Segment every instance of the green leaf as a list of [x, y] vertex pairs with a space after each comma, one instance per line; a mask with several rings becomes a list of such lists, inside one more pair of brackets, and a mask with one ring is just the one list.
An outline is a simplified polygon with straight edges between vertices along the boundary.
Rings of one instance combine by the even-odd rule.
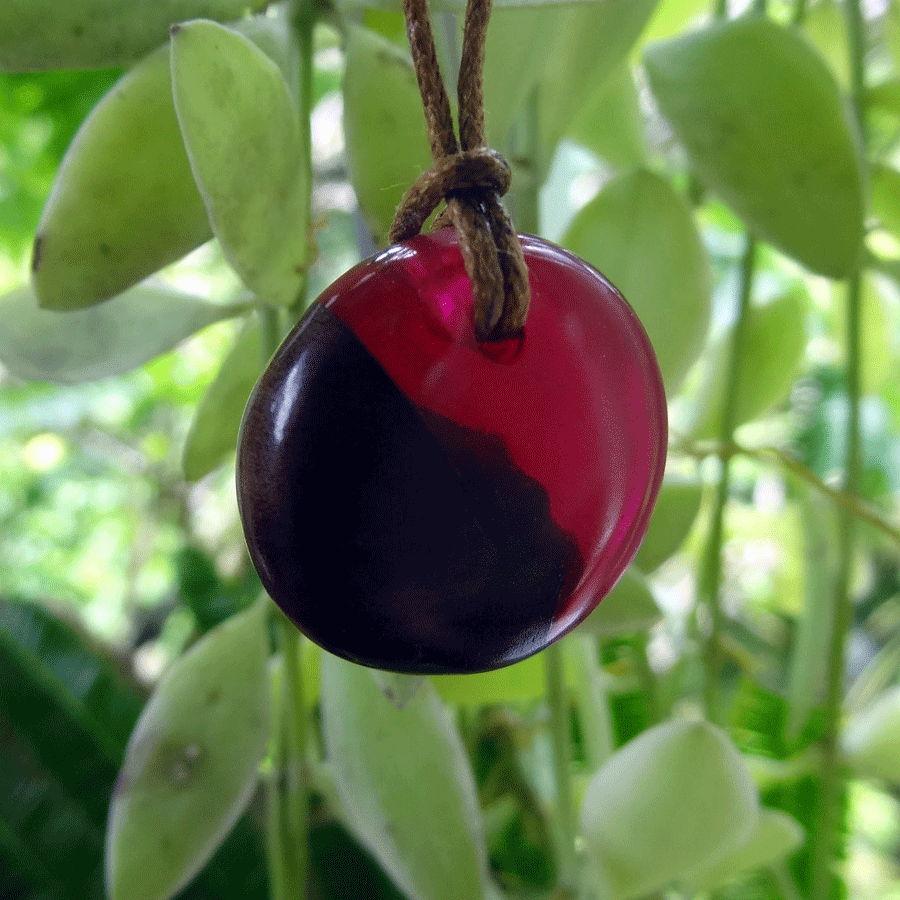
[[416, 900], [474, 900], [485, 897], [488, 882], [486, 854], [474, 782], [463, 747], [448, 712], [427, 680], [406, 707], [399, 711], [382, 693], [367, 669], [323, 653], [322, 664], [322, 717], [326, 756], [342, 803], [345, 822], [405, 893]]
[[[785, 399], [795, 379], [806, 348], [805, 320], [808, 302], [804, 288], [797, 287], [761, 306], [751, 306], [745, 327], [744, 347], [740, 362], [738, 385], [734, 402], [734, 423], [735, 427], [757, 418]], [[729, 331], [710, 350], [704, 375], [695, 400], [695, 412], [689, 431], [698, 439], [718, 437], [733, 336]]]
[[141, 699], [135, 686], [128, 683], [112, 661], [87, 644], [74, 628], [32, 603], [0, 602], [0, 860], [0, 889], [13, 874], [30, 889], [21, 888], [20, 896], [36, 896], [45, 889], [55, 898], [101, 898], [103, 830], [115, 775], [131, 727], [139, 712]]
[[755, 233], [815, 272], [837, 278], [847, 275], [859, 261], [863, 231], [863, 191], [858, 143], [836, 81], [824, 62], [802, 37], [764, 17], [746, 16], [646, 48], [645, 64], [651, 88], [664, 114], [690, 155], [692, 166], [702, 182], [722, 197]]
[[484, 71], [484, 103], [488, 143], [498, 148], [505, 148], [509, 130], [526, 97], [540, 74], [540, 67], [535, 65], [535, 60], [540, 59], [545, 47], [548, 34], [552, 33], [562, 12], [559, 8], [545, 5], [533, 5], [517, 8], [498, 8], [492, 13], [486, 41]]
[[178, 119], [192, 170], [223, 253], [248, 288], [265, 303], [289, 304], [297, 300], [309, 259], [305, 199], [310, 188], [302, 161], [302, 137], [295, 103], [277, 64], [245, 37], [212, 21], [193, 21], [174, 29], [171, 40], [172, 85]]
[[170, 82], [168, 47], [161, 48], [135, 65], [89, 114], [66, 153], [38, 227], [32, 262], [34, 289], [41, 306], [52, 309], [78, 309], [111, 298], [208, 240], [212, 236], [205, 208], [193, 179], [175, 113]]
[[360, 27], [350, 27], [348, 31], [343, 84], [343, 117], [349, 175], [364, 217], [377, 243], [386, 240], [397, 207], [404, 193], [430, 164], [431, 158], [423, 109], [410, 55], [376, 33]]
[[103, 304], [66, 312], [41, 309], [31, 290], [23, 287], [0, 298], [0, 360], [12, 374], [28, 379], [48, 380], [68, 384], [96, 380], [130, 371], [178, 345], [185, 338], [215, 322], [242, 313], [247, 307], [216, 305], [166, 287], [147, 284], [135, 287]]
[[542, 74], [539, 84], [541, 155], [542, 164], [546, 165], [552, 157], [554, 149], [589, 96], [588, 92], [598, 88], [625, 58], [646, 24], [658, 0], [629, 0], [629, 2], [605, 2], [597, 4], [576, 4], [561, 11], [559, 24], [548, 40], [547, 47], [542, 56]]
[[804, 829], [793, 817], [783, 811], [765, 808], [760, 810], [759, 820], [756, 828], [748, 841], [734, 852], [713, 866], [693, 873], [685, 880], [690, 891], [697, 893], [715, 890], [739, 875], [773, 865], [791, 854], [803, 844], [805, 836]]
[[463, 705], [479, 707], [492, 704], [532, 700], [542, 697], [546, 692], [545, 669], [544, 662], [539, 654], [507, 667], [487, 672], [470, 675], [439, 675], [429, 677], [440, 697], [447, 702]]
[[243, 415], [249, 397], [260, 375], [260, 331], [258, 321], [255, 317], [243, 326], [216, 376], [202, 397], [189, 430], [183, 453], [183, 468], [186, 478], [191, 481], [200, 479], [224, 462], [235, 449]]
[[562, 244], [592, 264], [614, 283], [634, 309], [645, 328], [656, 353], [668, 393], [675, 390], [689, 367], [699, 355], [709, 325], [711, 296], [711, 279], [708, 258], [687, 205], [667, 180], [645, 169], [639, 169], [614, 179], [576, 215], [562, 239]]
[[873, 163], [869, 168], [872, 211], [879, 219], [882, 226], [900, 239], [900, 171], [893, 167], [882, 163]]
[[646, 158], [644, 134], [644, 122], [637, 90], [630, 65], [623, 61], [610, 75], [593, 94], [576, 118], [566, 136], [586, 147], [606, 162], [619, 169], [626, 169], [642, 165]]
[[858, 776], [879, 778], [893, 785], [900, 785], [900, 686], [894, 686], [879, 696], [871, 703], [852, 717], [841, 733], [840, 742], [847, 763]]
[[845, 15], [836, 0], [819, 0], [809, 6], [803, 21], [803, 31], [830, 67], [842, 87], [848, 88], [850, 84], [850, 56], [847, 39]]
[[649, 729], [617, 751], [589, 782], [582, 809], [581, 826], [586, 852], [609, 896], [624, 900], [645, 896], [701, 867], [712, 866], [746, 843], [757, 826], [759, 811], [757, 791], [737, 749], [720, 729], [705, 722], [671, 721]]
[[651, 573], [676, 553], [687, 537], [699, 511], [703, 490], [699, 481], [669, 474], [664, 477], [644, 539], [634, 559], [634, 566], [645, 573]]
[[605, 637], [619, 636], [647, 630], [661, 620], [662, 614], [643, 575], [635, 569], [628, 569], [613, 589], [579, 625], [576, 630], [581, 633]]
[[249, 10], [259, 10], [267, 5], [265, 0], [168, 0], [164, 4], [154, 0], [89, 0], [61, 5], [53, 0], [0, 0], [0, 69], [8, 71], [27, 71], [49, 69], [101, 68], [131, 63], [166, 41], [171, 24], [194, 18], [206, 17], [224, 21], [238, 19]]
[[267, 606], [261, 603], [208, 633], [170, 668], [158, 686], [133, 732], [110, 811], [107, 844], [106, 874], [110, 900], [165, 900], [179, 891], [197, 873], [235, 823], [255, 787], [258, 768], [268, 743]]

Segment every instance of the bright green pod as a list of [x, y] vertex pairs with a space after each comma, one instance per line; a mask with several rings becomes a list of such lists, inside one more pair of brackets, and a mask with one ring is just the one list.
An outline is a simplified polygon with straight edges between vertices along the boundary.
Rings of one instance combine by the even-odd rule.
[[165, 42], [171, 25], [189, 19], [202, 17], [223, 21], [237, 20], [246, 13], [263, 9], [267, 4], [266, 0], [135, 0], [78, 0], [61, 4], [58, 0], [0, 0], [0, 70], [11, 71], [100, 68], [130, 64]]
[[430, 164], [431, 158], [421, 100], [411, 59], [408, 54], [375, 32], [359, 27], [350, 27], [347, 38], [345, 70], [343, 84], [343, 113], [347, 160], [350, 176], [361, 211], [376, 241], [385, 243], [397, 207], [404, 193]]
[[78, 309], [106, 300], [186, 254], [212, 237], [206, 210], [193, 178], [175, 112], [171, 88], [169, 49], [167, 45], [150, 54], [126, 74], [99, 103], [84, 122], [67, 151], [38, 226], [32, 261], [33, 285], [41, 306], [51, 309]]

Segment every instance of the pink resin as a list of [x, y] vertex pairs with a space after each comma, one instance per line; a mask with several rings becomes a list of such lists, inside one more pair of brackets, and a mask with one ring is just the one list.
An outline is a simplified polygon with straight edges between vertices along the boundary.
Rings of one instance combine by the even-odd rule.
[[612, 588], [634, 556], [646, 530], [664, 469], [667, 439], [666, 399], [655, 355], [638, 318], [616, 289], [594, 268], [560, 248], [534, 237], [522, 236], [533, 296], [523, 335], [497, 343], [479, 343], [474, 336], [472, 296], [453, 229], [447, 229], [393, 246], [340, 278], [319, 300], [352, 330], [393, 381], [419, 410], [436, 412], [458, 424], [502, 438], [516, 466], [546, 489], [554, 521], [577, 542], [585, 567], [560, 599], [549, 640], [555, 639], [583, 619]]

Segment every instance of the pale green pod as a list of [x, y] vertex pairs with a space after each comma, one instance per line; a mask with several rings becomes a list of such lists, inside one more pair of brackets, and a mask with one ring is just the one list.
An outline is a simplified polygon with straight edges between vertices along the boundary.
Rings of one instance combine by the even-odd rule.
[[72, 0], [63, 4], [55, 0], [0, 0], [0, 70], [11, 71], [99, 68], [130, 64], [167, 40], [170, 25], [189, 19], [201, 17], [224, 21], [237, 20], [246, 13], [266, 8], [267, 0], [131, 0]]
[[737, 748], [719, 728], [704, 722], [671, 721], [649, 729], [617, 751], [590, 780], [584, 799], [581, 817], [581, 830], [592, 873], [604, 886], [608, 896], [621, 900], [643, 897], [704, 867], [712, 867], [748, 842], [759, 821], [758, 792]]
[[132, 734], [109, 813], [106, 849], [106, 878], [109, 900], [168, 900], [190, 881], [216, 849], [250, 799], [269, 738], [269, 698], [267, 606], [262, 602], [216, 627], [171, 666], [146, 706]]
[[52, 309], [77, 309], [106, 300], [181, 257], [213, 236], [204, 205], [194, 181], [173, 105], [169, 65], [169, 49], [167, 45], [150, 54], [122, 77], [85, 120], [65, 155], [37, 229], [32, 260], [33, 285], [41, 306]]
[[252, 294], [265, 303], [289, 305], [299, 298], [310, 256], [308, 226], [308, 179], [303, 163], [303, 139], [295, 101], [277, 63], [245, 36], [209, 20], [195, 20], [171, 31], [171, 71], [175, 108], [194, 178], [204, 201], [212, 228], [227, 260]]
[[377, 243], [386, 240], [397, 207], [404, 193], [430, 164], [431, 158], [421, 100], [411, 59], [409, 55], [375, 32], [359, 27], [352, 27], [348, 30], [343, 88], [343, 112], [347, 159], [350, 177], [364, 218]]

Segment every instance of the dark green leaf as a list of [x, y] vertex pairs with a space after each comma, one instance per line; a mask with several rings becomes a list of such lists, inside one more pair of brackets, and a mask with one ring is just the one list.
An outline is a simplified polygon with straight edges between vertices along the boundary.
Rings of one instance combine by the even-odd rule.
[[707, 186], [719, 194], [756, 233], [815, 272], [834, 277], [844, 277], [859, 261], [863, 231], [863, 197], [859, 147], [835, 77], [816, 53], [798, 34], [763, 17], [745, 16], [723, 24], [717, 24], [647, 49], [645, 62], [651, 87], [663, 112], [690, 155], [695, 172]]

